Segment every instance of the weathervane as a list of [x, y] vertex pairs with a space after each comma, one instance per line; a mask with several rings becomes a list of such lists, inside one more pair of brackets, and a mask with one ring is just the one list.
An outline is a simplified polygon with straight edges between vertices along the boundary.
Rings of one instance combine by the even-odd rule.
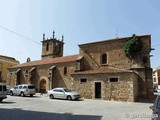
[[119, 34], [118, 31], [119, 30], [116, 30], [116, 34], [115, 35], [117, 39]]

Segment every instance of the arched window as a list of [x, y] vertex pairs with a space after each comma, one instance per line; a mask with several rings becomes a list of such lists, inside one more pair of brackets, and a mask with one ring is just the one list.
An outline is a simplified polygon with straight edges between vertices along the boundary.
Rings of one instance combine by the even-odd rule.
[[47, 43], [46, 47], [46, 51], [49, 51], [49, 43]]
[[67, 75], [67, 67], [64, 67], [64, 75]]
[[107, 55], [105, 54], [103, 54], [101, 60], [102, 60], [102, 64], [107, 64]]

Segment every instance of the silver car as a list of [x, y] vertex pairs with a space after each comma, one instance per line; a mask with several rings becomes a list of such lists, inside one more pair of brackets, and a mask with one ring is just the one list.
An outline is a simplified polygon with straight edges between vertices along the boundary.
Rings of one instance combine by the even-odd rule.
[[77, 100], [81, 97], [80, 96], [78, 93], [74, 92], [71, 91], [71, 90], [64, 88], [55, 88], [53, 89], [48, 91], [48, 93], [47, 93], [51, 100], [52, 99], [56, 98], [61, 99], [73, 100]]
[[31, 97], [36, 94], [36, 91], [34, 86], [30, 84], [29, 85], [27, 84], [19, 84], [21, 85], [17, 85], [16, 87], [10, 89], [10, 94], [11, 96], [15, 95], [19, 95], [23, 97], [27, 95], [30, 95]]

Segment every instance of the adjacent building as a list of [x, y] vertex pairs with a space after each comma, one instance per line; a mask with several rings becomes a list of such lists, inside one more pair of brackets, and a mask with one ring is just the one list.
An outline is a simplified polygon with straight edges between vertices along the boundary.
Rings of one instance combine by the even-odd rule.
[[[124, 50], [124, 45], [128, 40], [134, 37], [119, 38], [88, 43], [79, 45], [79, 54], [67, 56], [63, 56], [63, 48], [64, 44], [63, 35], [61, 40], [57, 40], [54, 36], [54, 31], [53, 33], [53, 37], [49, 39], [45, 39], [45, 35], [43, 35], [41, 60], [33, 61], [27, 60], [26, 63], [19, 64], [15, 66], [8, 69], [9, 71], [8, 75], [9, 79], [8, 83], [13, 86], [23, 83], [34, 84], [38, 92], [45, 92], [55, 87], [66, 87], [70, 89], [74, 90], [80, 93], [82, 97], [92, 99], [100, 99], [122, 101], [137, 101], [141, 99], [149, 99], [153, 97], [152, 71], [150, 64], [151, 40], [151, 35], [147, 35], [137, 36], [136, 37], [140, 42], [142, 46], [140, 50], [133, 56], [126, 55], [126, 53]], [[133, 44], [132, 49], [137, 48]]]
[[14, 66], [19, 64], [19, 60], [18, 62], [15, 58], [7, 56], [0, 55], [0, 82], [7, 82], [7, 77], [8, 69], [7, 68]]
[[159, 67], [153, 70], [153, 85], [155, 86], [159, 86], [160, 84], [160, 67]]

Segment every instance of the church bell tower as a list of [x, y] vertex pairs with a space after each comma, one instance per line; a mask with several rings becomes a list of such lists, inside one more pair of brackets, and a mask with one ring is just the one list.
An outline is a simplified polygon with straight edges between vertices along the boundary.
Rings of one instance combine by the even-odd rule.
[[61, 57], [63, 56], [63, 49], [64, 41], [63, 43], [64, 38], [62, 34], [62, 39], [60, 40], [55, 38], [55, 33], [53, 30], [53, 37], [49, 38], [50, 39], [46, 38], [48, 39], [45, 38], [45, 34], [43, 34], [43, 41], [41, 41], [42, 43], [42, 56], [41, 54], [42, 59], [50, 58]]

